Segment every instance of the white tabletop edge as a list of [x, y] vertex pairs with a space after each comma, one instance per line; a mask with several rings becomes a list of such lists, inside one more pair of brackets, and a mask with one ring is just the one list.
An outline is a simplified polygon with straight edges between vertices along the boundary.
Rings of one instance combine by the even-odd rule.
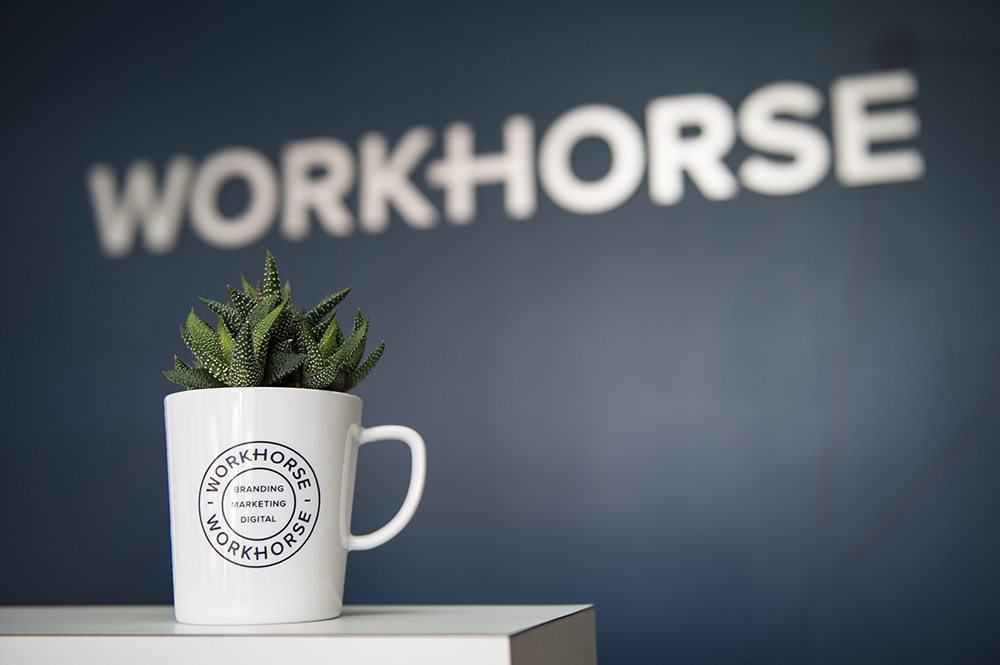
[[559, 605], [396, 605], [392, 606], [364, 605], [346, 606], [342, 618], [319, 622], [257, 626], [194, 626], [174, 622], [171, 606], [38, 606], [0, 607], [0, 638], [41, 636], [50, 637], [335, 637], [346, 638], [427, 637], [459, 636], [466, 637], [509, 637], [593, 608], [590, 604]]

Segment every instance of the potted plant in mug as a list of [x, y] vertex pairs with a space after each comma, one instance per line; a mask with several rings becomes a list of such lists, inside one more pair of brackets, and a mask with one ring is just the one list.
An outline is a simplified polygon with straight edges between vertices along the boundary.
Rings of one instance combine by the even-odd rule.
[[382, 340], [362, 363], [370, 321], [357, 310], [351, 335], [346, 338], [337, 321], [337, 308], [350, 292], [349, 287], [325, 297], [313, 308], [303, 313], [293, 305], [290, 281], [282, 287], [274, 257], [267, 251], [263, 282], [254, 287], [244, 276], [242, 292], [228, 285], [230, 304], [201, 297], [202, 302], [219, 317], [215, 331], [191, 309], [180, 335], [197, 362], [191, 367], [175, 354], [174, 369], [163, 372], [168, 379], [189, 389], [270, 386], [347, 391], [358, 385], [370, 372], [382, 356], [385, 346]]
[[[274, 257], [267, 251], [262, 282], [255, 285], [243, 278], [242, 290], [228, 286], [229, 303], [203, 298], [204, 305], [218, 317], [214, 329], [191, 309], [180, 335], [195, 359], [190, 364], [175, 355], [174, 368], [163, 373], [170, 380], [188, 389], [165, 397], [175, 608], [178, 622], [208, 624], [285, 623], [333, 618], [340, 615], [347, 552], [379, 546], [396, 535], [411, 519], [423, 493], [426, 453], [422, 438], [412, 429], [400, 426], [361, 427], [362, 399], [345, 393], [366, 378], [384, 354], [384, 341], [365, 356], [370, 321], [358, 309], [349, 334], [338, 325], [337, 309], [350, 289], [334, 292], [307, 311], [295, 307], [289, 282], [282, 287]], [[349, 533], [357, 449], [367, 441], [399, 439], [411, 447], [411, 483], [399, 513], [382, 528], [362, 537]]]

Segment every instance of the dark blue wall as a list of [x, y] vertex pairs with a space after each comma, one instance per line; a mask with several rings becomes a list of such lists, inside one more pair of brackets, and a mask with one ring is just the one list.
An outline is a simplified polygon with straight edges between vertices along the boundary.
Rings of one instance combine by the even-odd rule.
[[[985, 3], [609, 3], [317, 4], [236, 3], [7, 5], [0, 11], [2, 178], [4, 414], [0, 603], [167, 603], [172, 599], [161, 398], [173, 388], [159, 374], [182, 347], [176, 329], [197, 295], [221, 297], [223, 284], [257, 272], [268, 246], [305, 303], [346, 284], [388, 345], [383, 363], [361, 389], [368, 424], [400, 422], [421, 430], [431, 449], [425, 502], [410, 528], [384, 548], [350, 557], [347, 596], [352, 603], [597, 603], [600, 657], [604, 663], [687, 662], [981, 662], [1000, 659], [1000, 573], [998, 408], [1000, 243], [997, 207], [998, 81], [997, 12]], [[503, 119], [527, 112], [542, 133], [563, 111], [591, 101], [617, 106], [641, 121], [646, 102], [658, 96], [709, 90], [735, 105], [760, 85], [790, 78], [826, 90], [836, 76], [899, 67], [916, 75], [925, 176], [913, 182], [847, 189], [830, 177], [811, 191], [780, 199], [743, 191], [732, 201], [711, 202], [691, 188], [678, 206], [654, 207], [644, 188], [613, 212], [589, 217], [565, 212], [541, 194], [534, 217], [516, 222], [504, 215], [500, 188], [484, 188], [474, 223], [415, 232], [395, 217], [387, 233], [335, 239], [316, 230], [303, 242], [288, 242], [275, 231], [251, 247], [229, 252], [207, 246], [186, 226], [173, 253], [109, 259], [100, 252], [83, 175], [98, 161], [122, 170], [140, 156], [161, 167], [177, 152], [201, 158], [222, 146], [250, 145], [275, 159], [289, 140], [330, 135], [352, 144], [367, 130], [397, 136], [419, 123], [440, 130], [458, 119], [474, 123], [481, 150], [497, 150]], [[402, 447], [366, 447], [360, 470], [356, 531], [380, 525], [401, 501], [407, 466]], [[608, 156], [582, 145], [577, 166], [599, 177]]]

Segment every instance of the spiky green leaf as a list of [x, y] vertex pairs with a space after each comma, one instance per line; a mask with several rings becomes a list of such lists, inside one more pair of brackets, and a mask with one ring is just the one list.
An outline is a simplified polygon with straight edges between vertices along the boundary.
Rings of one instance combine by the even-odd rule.
[[241, 280], [244, 294], [251, 298], [256, 299], [257, 293], [257, 289], [247, 280], [245, 276], [241, 274]]
[[185, 328], [180, 329], [182, 338], [191, 352], [203, 368], [210, 372], [212, 376], [222, 383], [230, 386], [230, 367], [220, 356], [217, 348], [218, 342], [213, 336], [214, 344], [209, 346], [196, 339]]
[[174, 355], [173, 359], [174, 369], [189, 369], [189, 367], [178, 355]]
[[297, 324], [297, 339], [299, 347], [304, 351], [308, 353], [318, 351], [318, 347], [317, 342], [309, 326], [303, 317], [299, 317], [296, 322]]
[[215, 356], [221, 356], [221, 351], [216, 334], [214, 330], [196, 314], [195, 310], [192, 308], [187, 318], [186, 324], [188, 333], [199, 345], [204, 347], [211, 351]]
[[337, 341], [339, 337], [342, 337], [338, 323], [335, 314], [335, 309], [319, 343], [320, 350], [323, 355], [330, 355], [338, 346]]
[[246, 319], [257, 304], [257, 299], [239, 291], [230, 285], [227, 285], [227, 289], [234, 308], [238, 312], [241, 319]]
[[279, 301], [280, 297], [275, 295], [268, 295], [262, 297], [256, 304], [249, 314], [247, 318], [252, 328], [260, 322], [276, 307]]
[[218, 336], [223, 360], [228, 363], [232, 363], [234, 345], [234, 341], [225, 321], [220, 317], [218, 324]]
[[333, 381], [328, 385], [326, 389], [334, 391], [343, 391], [347, 390], [348, 373], [342, 372], [337, 374]]
[[277, 352], [273, 352], [268, 357], [267, 364], [265, 368], [263, 380], [263, 385], [275, 385], [291, 374], [301, 366], [305, 359], [305, 354], [300, 354]]
[[306, 358], [303, 367], [305, 373], [310, 374], [320, 371], [326, 364], [320, 351], [319, 346], [304, 316], [297, 319], [298, 329], [298, 334], [296, 339], [299, 351], [305, 352]]
[[275, 260], [270, 250], [266, 250], [265, 262], [264, 279], [262, 287], [262, 291], [263, 295], [273, 295], [281, 297], [281, 285]]
[[306, 313], [306, 318], [311, 326], [317, 324], [342, 301], [346, 298], [350, 291], [350, 286], [326, 297], [318, 304]]
[[276, 349], [278, 344], [284, 347], [290, 347], [296, 335], [296, 326], [295, 324], [296, 316], [294, 308], [288, 301], [282, 301], [283, 308], [274, 325], [271, 334], [271, 339]]
[[238, 330], [241, 324], [243, 318], [232, 305], [202, 297], [199, 299], [214, 313], [225, 321], [230, 330]]
[[356, 346], [356, 347], [348, 357], [346, 363], [348, 367], [352, 370], [356, 368], [363, 357], [367, 342], [367, 333], [369, 326], [369, 322], [366, 317], [358, 330], [362, 331], [360, 342]]
[[329, 361], [336, 363], [348, 370], [355, 368], [350, 362], [355, 356], [359, 355], [359, 349], [363, 349], [367, 332], [368, 324], [367, 320], [363, 320], [361, 324], [343, 344], [329, 357]]
[[289, 303], [293, 302], [292, 301], [292, 287], [290, 281], [286, 279], [285, 284], [282, 291], [283, 300]]
[[346, 381], [347, 369], [340, 363], [336, 362], [332, 362], [314, 371], [306, 370], [304, 377], [304, 383], [306, 387], [318, 389], [335, 389], [332, 384], [337, 383], [341, 386]]
[[188, 389], [199, 389], [223, 387], [223, 384], [217, 380], [205, 368], [178, 368], [162, 372], [167, 379]]
[[231, 370], [231, 378], [230, 385], [237, 387], [255, 386], [260, 384], [263, 374], [263, 368], [254, 352], [251, 328], [249, 322], [245, 322], [241, 330], [234, 346]]
[[281, 315], [285, 307], [284, 301], [282, 302], [253, 327], [252, 334], [253, 346], [256, 353], [260, 356], [265, 353], [267, 349], [267, 345], [276, 322]]
[[310, 328], [314, 336], [317, 340], [321, 339], [327, 329], [332, 318], [336, 310], [329, 312], [316, 322], [311, 324]]
[[380, 342], [372, 351], [361, 365], [355, 370], [349, 373], [345, 389], [350, 390], [362, 382], [372, 370], [378, 362], [383, 354], [385, 346], [384, 340]]

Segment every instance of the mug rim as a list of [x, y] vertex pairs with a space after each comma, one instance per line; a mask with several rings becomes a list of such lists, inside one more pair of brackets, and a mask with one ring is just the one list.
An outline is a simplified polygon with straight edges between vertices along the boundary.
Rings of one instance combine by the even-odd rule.
[[345, 398], [362, 401], [359, 396], [339, 391], [294, 387], [268, 386], [234, 387], [224, 387], [190, 389], [182, 390], [167, 394], [164, 398], [164, 404], [173, 401], [185, 399], [189, 396], [195, 396], [200, 393], [204, 394], [226, 392], [235, 392], [239, 393], [252, 392], [310, 393], [327, 395], [334, 399]]

